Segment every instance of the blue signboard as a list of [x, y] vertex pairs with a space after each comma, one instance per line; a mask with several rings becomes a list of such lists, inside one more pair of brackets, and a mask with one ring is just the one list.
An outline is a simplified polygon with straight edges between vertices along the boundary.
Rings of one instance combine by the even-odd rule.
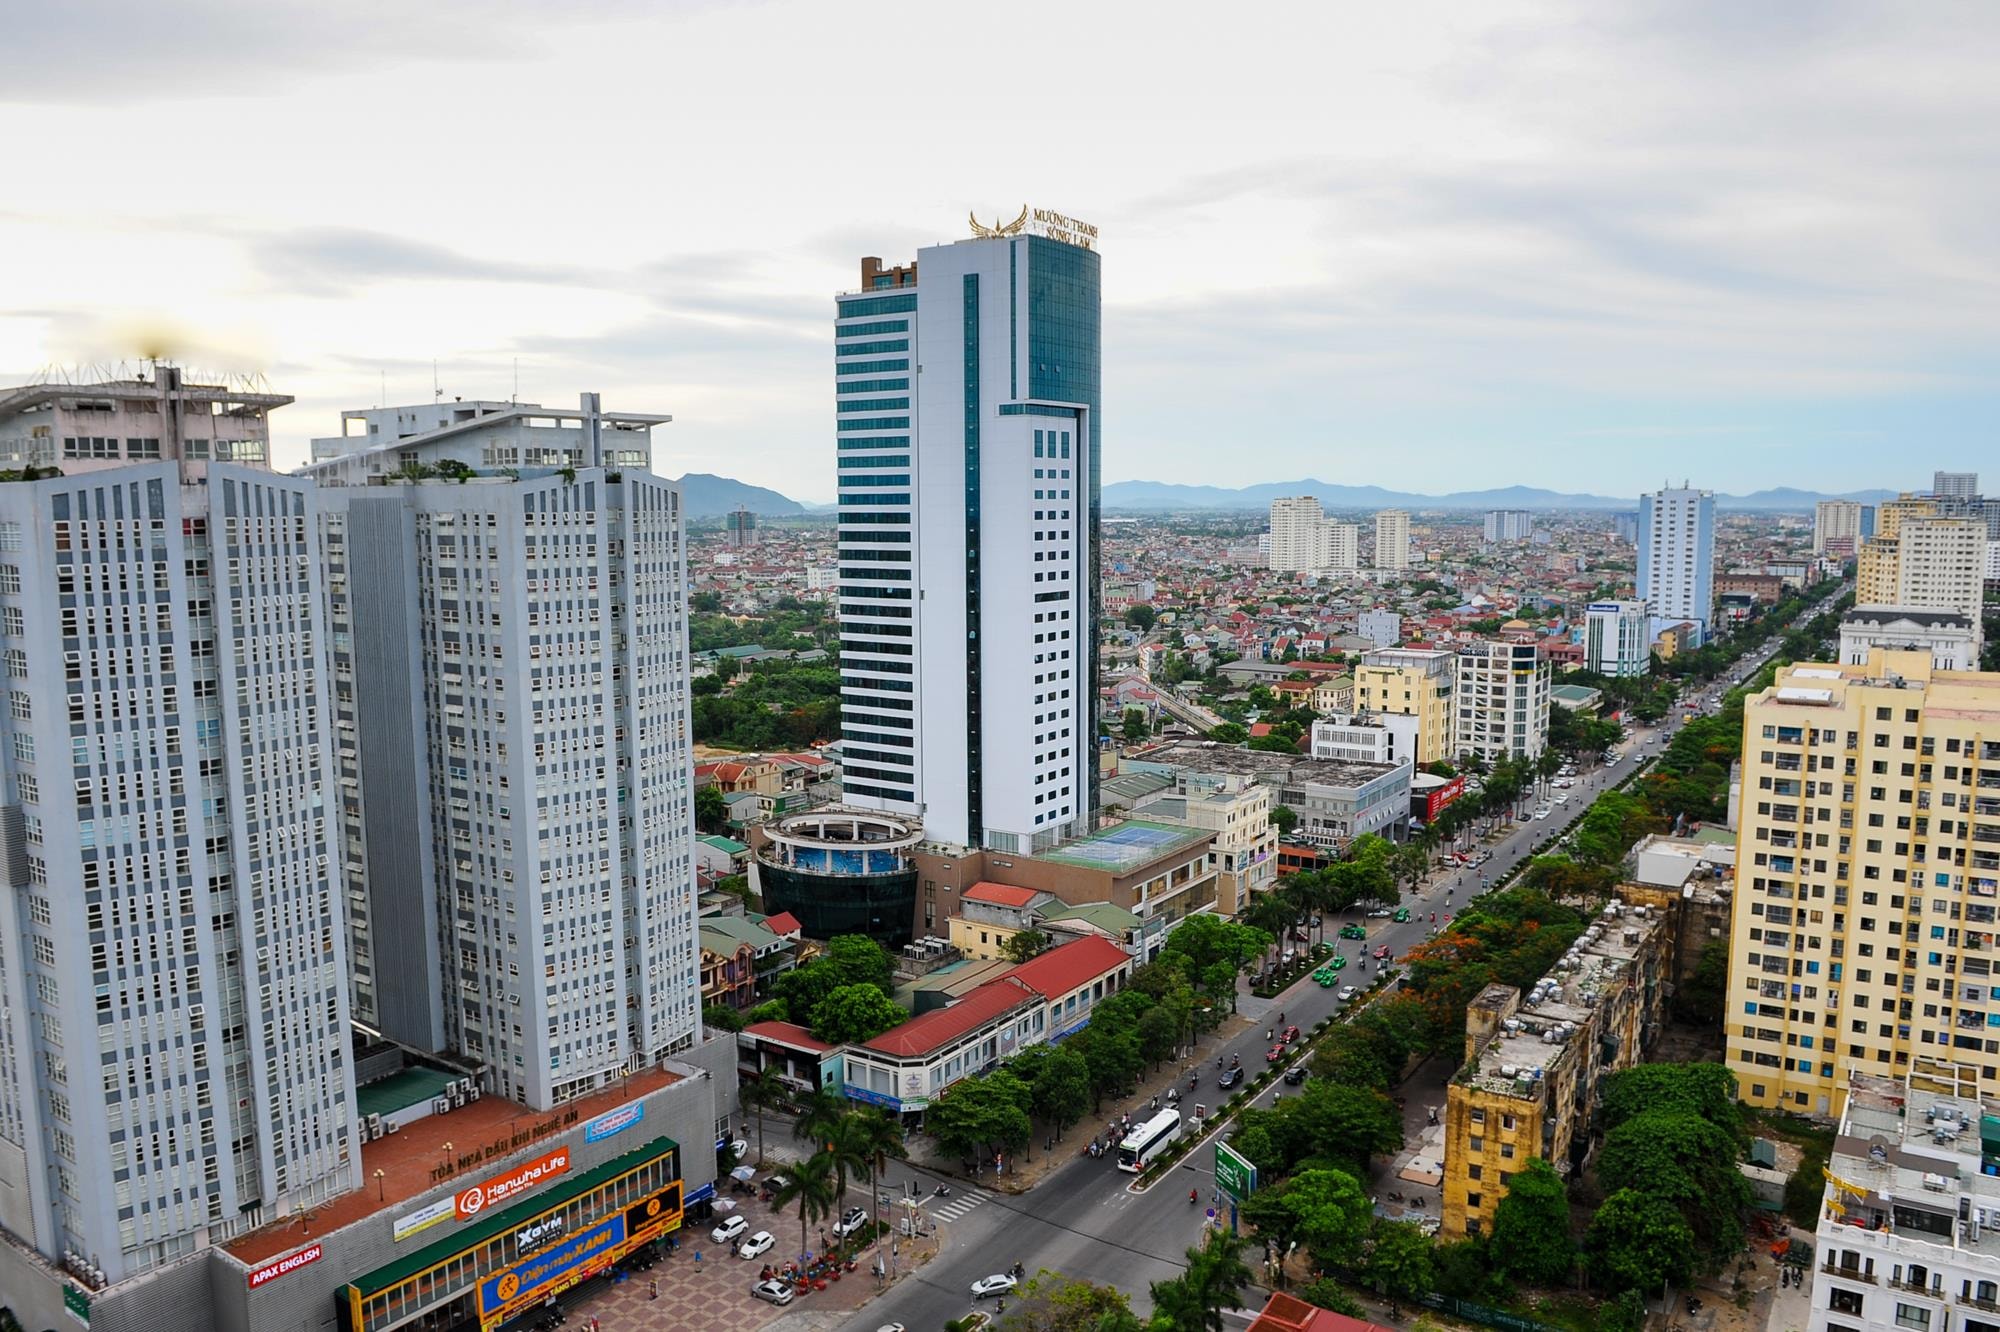
[[626, 1234], [626, 1217], [621, 1213], [580, 1232], [541, 1254], [520, 1262], [482, 1282], [480, 1286], [480, 1304], [482, 1315], [493, 1314], [597, 1258], [623, 1241]]
[[618, 1108], [587, 1122], [584, 1127], [584, 1142], [595, 1142], [608, 1138], [640, 1122], [644, 1115], [643, 1103], [633, 1103]]
[[843, 1088], [848, 1098], [879, 1106], [900, 1113], [903, 1104], [898, 1098], [849, 1084]]

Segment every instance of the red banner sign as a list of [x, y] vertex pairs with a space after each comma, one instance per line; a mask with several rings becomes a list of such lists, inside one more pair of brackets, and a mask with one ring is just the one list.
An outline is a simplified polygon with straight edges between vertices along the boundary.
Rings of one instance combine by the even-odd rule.
[[489, 1207], [504, 1204], [541, 1183], [566, 1173], [570, 1167], [570, 1155], [567, 1148], [559, 1148], [480, 1184], [460, 1191], [456, 1198], [456, 1215], [461, 1220], [473, 1217]]
[[323, 1255], [322, 1245], [316, 1243], [306, 1248], [248, 1272], [248, 1288], [255, 1290], [270, 1281], [318, 1261]]

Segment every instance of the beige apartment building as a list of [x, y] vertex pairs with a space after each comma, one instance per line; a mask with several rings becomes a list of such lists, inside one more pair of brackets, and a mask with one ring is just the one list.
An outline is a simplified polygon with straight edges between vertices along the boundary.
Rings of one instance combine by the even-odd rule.
[[1386, 713], [1417, 717], [1420, 722], [1416, 758], [1419, 765], [1456, 756], [1454, 725], [1455, 654], [1442, 649], [1386, 648], [1365, 652], [1353, 673], [1355, 713]]
[[1957, 1066], [1988, 1094], [2000, 1092], [2000, 1002], [1995, 999], [1996, 908], [2000, 908], [2000, 674], [1936, 670], [1929, 652], [1876, 649], [1863, 664], [1791, 666], [1746, 705], [1726, 1039], [1728, 1060], [1746, 1103], [1835, 1118], [1853, 1072], [1901, 1078], [1914, 1070]]

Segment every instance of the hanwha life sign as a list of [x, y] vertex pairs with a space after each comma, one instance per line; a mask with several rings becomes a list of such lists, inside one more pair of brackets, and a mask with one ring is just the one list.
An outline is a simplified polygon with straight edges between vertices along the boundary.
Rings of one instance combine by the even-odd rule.
[[557, 1149], [479, 1184], [460, 1191], [455, 1198], [455, 1212], [460, 1221], [481, 1214], [488, 1206], [502, 1205], [539, 1184], [568, 1172], [570, 1165], [570, 1153], [567, 1147]]

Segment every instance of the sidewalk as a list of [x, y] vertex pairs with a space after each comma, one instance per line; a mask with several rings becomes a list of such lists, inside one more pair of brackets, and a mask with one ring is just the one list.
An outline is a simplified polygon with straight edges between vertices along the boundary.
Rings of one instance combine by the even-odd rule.
[[[1005, 1171], [996, 1178], [990, 1161], [968, 1177], [962, 1161], [914, 1151], [917, 1142], [929, 1147], [928, 1139], [913, 1138], [912, 1162], [943, 1175], [964, 1179], [981, 1188], [1011, 1194], [1024, 1194], [1055, 1169], [1084, 1154], [1093, 1135], [1103, 1136], [1106, 1123], [1128, 1113], [1136, 1124], [1151, 1114], [1153, 1097], [1165, 1108], [1169, 1089], [1179, 1090], [1183, 1113], [1192, 1117], [1194, 1103], [1207, 1104], [1212, 1115], [1226, 1095], [1216, 1092], [1211, 1050], [1253, 1028], [1268, 1025], [1267, 1017], [1279, 1009], [1283, 1000], [1260, 1000], [1240, 988], [1237, 1013], [1199, 1040], [1194, 1057], [1162, 1064], [1159, 1069], [1143, 1073], [1132, 1096], [1119, 1101], [1109, 1099], [1056, 1140], [1051, 1153], [1046, 1131], [1024, 1152], [1007, 1161]], [[1115, 1169], [1115, 1152], [1107, 1151], [1095, 1162], [1108, 1171]], [[1187, 1083], [1189, 1069], [1200, 1071], [1200, 1085], [1190, 1094]]]
[[[746, 1235], [767, 1229], [778, 1242], [763, 1261], [736, 1259], [731, 1245], [715, 1245], [708, 1232], [728, 1214], [686, 1227], [678, 1236], [680, 1249], [620, 1284], [599, 1283], [563, 1300], [571, 1328], [586, 1326], [590, 1316], [599, 1318], [602, 1332], [676, 1332], [693, 1327], [720, 1332], [753, 1332], [783, 1315], [786, 1326], [804, 1329], [838, 1326], [892, 1282], [877, 1282], [869, 1268], [873, 1247], [859, 1258], [857, 1269], [782, 1308], [755, 1298], [750, 1292], [765, 1261], [791, 1257], [800, 1239], [796, 1212], [774, 1213], [770, 1206], [751, 1197], [736, 1196], [737, 1212], [750, 1223]], [[899, 1279], [907, 1279], [936, 1253], [935, 1245], [919, 1245], [917, 1253], [904, 1241], [898, 1251]], [[851, 1201], [865, 1201], [866, 1182]]]

